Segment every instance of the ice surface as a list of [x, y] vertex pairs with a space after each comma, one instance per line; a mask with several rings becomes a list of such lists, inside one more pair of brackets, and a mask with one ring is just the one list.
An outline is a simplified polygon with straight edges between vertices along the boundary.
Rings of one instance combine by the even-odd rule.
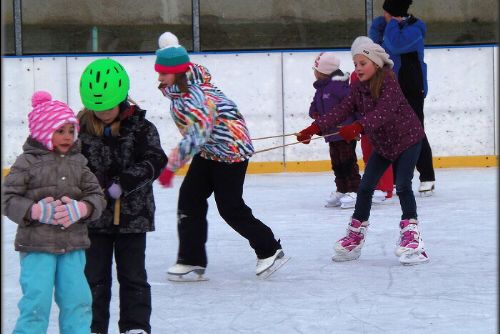
[[[177, 249], [176, 214], [177, 195], [182, 178], [176, 176], [174, 189], [163, 189], [155, 185], [157, 207], [155, 232], [148, 234], [147, 269], [152, 291], [153, 310], [151, 319], [152, 333], [399, 333], [475, 333], [497, 333], [498, 262], [497, 253], [497, 168], [471, 168], [467, 169], [436, 169], [436, 191], [433, 197], [416, 197], [422, 233], [431, 261], [425, 265], [408, 267], [400, 265], [393, 253], [398, 236], [400, 209], [397, 199], [393, 204], [373, 206], [366, 242], [359, 260], [341, 263], [331, 262], [334, 242], [344, 235], [346, 225], [354, 209], [324, 208], [325, 199], [334, 188], [333, 173], [312, 173], [247, 175], [244, 198], [256, 217], [271, 227], [291, 260], [266, 281], [255, 276], [256, 257], [247, 242], [221, 220], [212, 197], [210, 200], [208, 252], [209, 262], [206, 274], [210, 281], [195, 283], [178, 283], [167, 281], [166, 269], [175, 262]], [[17, 303], [21, 295], [19, 283], [19, 255], [12, 249], [16, 225], [2, 217], [2, 332], [11, 334], [18, 314]], [[118, 333], [118, 283], [114, 281], [109, 333]], [[54, 303], [48, 333], [59, 333], [57, 321], [58, 309]], [[418, 188], [418, 173], [415, 174], [413, 189]]]

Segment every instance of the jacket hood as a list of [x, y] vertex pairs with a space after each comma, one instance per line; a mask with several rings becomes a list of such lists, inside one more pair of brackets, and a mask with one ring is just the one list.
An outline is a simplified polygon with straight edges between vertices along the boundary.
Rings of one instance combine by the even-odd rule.
[[400, 23], [404, 25], [404, 24], [411, 25], [414, 27], [415, 27], [421, 31], [422, 35], [422, 36], [425, 40], [426, 34], [426, 27], [423, 21], [414, 16], [410, 14], [405, 20]]

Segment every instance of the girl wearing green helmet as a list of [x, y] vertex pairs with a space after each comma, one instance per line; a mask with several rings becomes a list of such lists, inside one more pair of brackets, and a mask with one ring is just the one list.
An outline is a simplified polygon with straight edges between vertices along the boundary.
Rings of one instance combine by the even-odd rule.
[[155, 126], [145, 118], [146, 111], [142, 109], [128, 97], [129, 85], [129, 77], [122, 65], [111, 59], [99, 59], [89, 64], [82, 74], [80, 82], [80, 94], [84, 109], [80, 111], [79, 116], [81, 129], [79, 137], [82, 143], [82, 152], [88, 160], [88, 165], [105, 191], [107, 206], [100, 218], [88, 224], [91, 246], [87, 251], [87, 260], [85, 271], [93, 296], [93, 315], [91, 331], [98, 333], [108, 333], [111, 291], [113, 258], [115, 258], [120, 287], [120, 318], [118, 324], [120, 333], [150, 333], [151, 293], [145, 266], [146, 232], [154, 231], [155, 206], [152, 183], [160, 174], [167, 162], [167, 157], [160, 145], [159, 135]]

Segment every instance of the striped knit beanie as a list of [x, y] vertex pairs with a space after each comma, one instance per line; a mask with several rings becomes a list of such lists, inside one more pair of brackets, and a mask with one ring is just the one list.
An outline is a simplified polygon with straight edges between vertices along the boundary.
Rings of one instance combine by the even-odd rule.
[[188, 53], [184, 47], [180, 45], [176, 36], [170, 32], [164, 32], [159, 38], [159, 48], [156, 52], [155, 71], [161, 73], [174, 74], [186, 72], [191, 64]]
[[53, 150], [52, 137], [54, 132], [67, 123], [71, 123], [75, 125], [75, 135], [74, 142], [77, 138], [79, 129], [79, 123], [72, 109], [66, 104], [56, 100], [52, 100], [52, 96], [47, 91], [36, 91], [31, 98], [33, 110], [28, 115], [30, 136], [34, 139], [41, 143], [50, 150]]

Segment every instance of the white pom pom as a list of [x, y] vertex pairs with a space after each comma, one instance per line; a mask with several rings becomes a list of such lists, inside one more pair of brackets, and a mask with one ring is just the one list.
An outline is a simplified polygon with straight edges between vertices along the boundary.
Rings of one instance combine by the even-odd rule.
[[173, 33], [169, 32], [165, 32], [160, 36], [158, 41], [159, 45], [160, 50], [161, 49], [172, 46], [179, 45], [179, 43], [178, 39]]

